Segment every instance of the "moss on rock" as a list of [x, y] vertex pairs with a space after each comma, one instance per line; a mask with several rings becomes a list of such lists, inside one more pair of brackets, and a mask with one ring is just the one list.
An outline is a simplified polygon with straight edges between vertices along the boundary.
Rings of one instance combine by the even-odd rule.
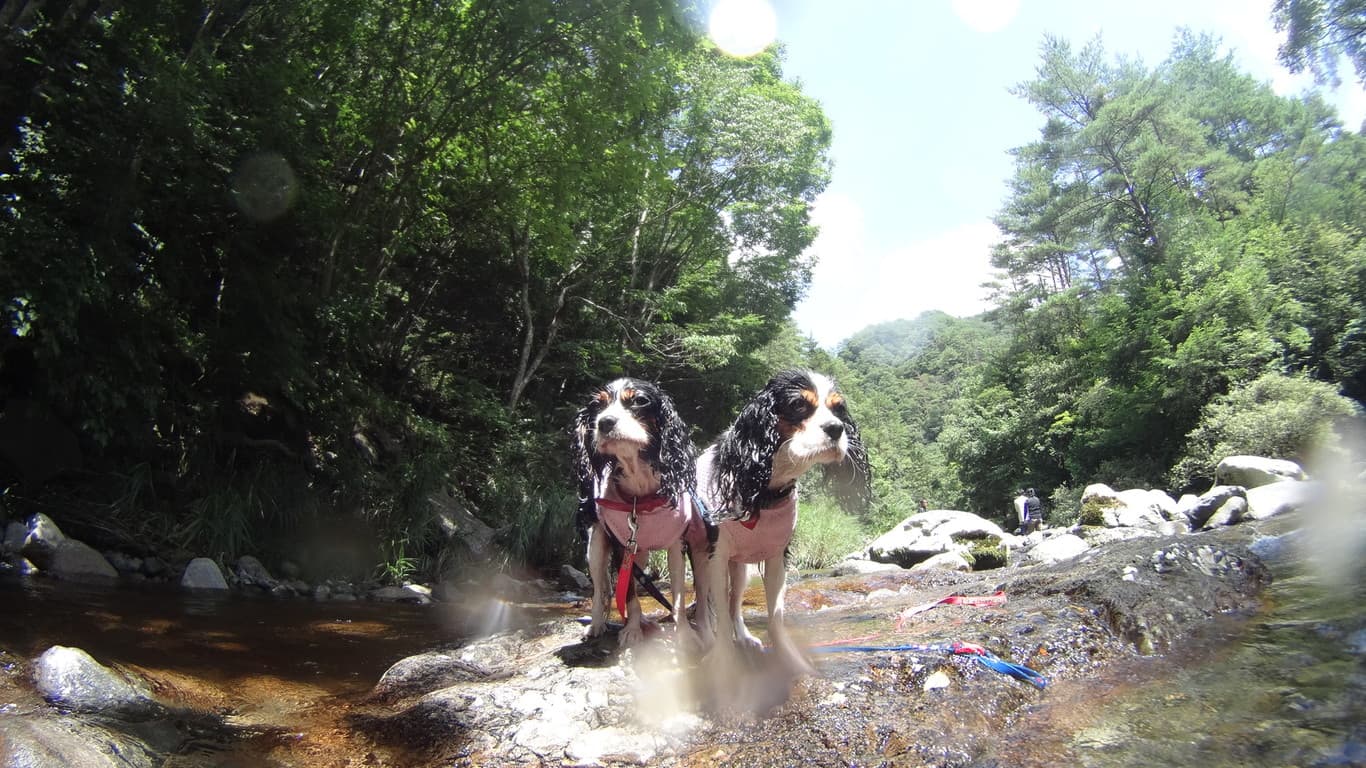
[[986, 570], [1004, 567], [1007, 563], [1008, 553], [1003, 541], [999, 537], [990, 536], [986, 537], [954, 541], [969, 545], [968, 551], [964, 553], [974, 571]]
[[1084, 500], [1081, 506], [1079, 522], [1082, 526], [1105, 526], [1104, 511], [1114, 509], [1121, 505], [1112, 500], [1099, 497], [1091, 497]]

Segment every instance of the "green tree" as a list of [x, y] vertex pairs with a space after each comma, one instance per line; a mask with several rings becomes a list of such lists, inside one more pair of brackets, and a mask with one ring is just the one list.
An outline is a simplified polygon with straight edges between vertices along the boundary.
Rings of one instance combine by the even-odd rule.
[[1337, 65], [1340, 56], [1346, 56], [1354, 66], [1359, 79], [1366, 83], [1366, 4], [1358, 0], [1276, 0], [1272, 9], [1272, 18], [1277, 30], [1287, 35], [1279, 51], [1280, 62], [1292, 72], [1311, 71], [1319, 81], [1337, 83]]
[[1317, 451], [1333, 447], [1337, 441], [1335, 429], [1363, 415], [1360, 407], [1338, 394], [1333, 386], [1301, 376], [1288, 376], [1273, 371], [1212, 400], [1203, 410], [1199, 424], [1187, 435], [1183, 454], [1172, 470], [1170, 481], [1174, 487], [1183, 487], [1197, 480], [1207, 484], [1213, 481], [1215, 466], [1226, 457], [1236, 455], [1253, 455], [1292, 460], [1303, 463]]
[[[500, 525], [504, 516], [529, 515], [525, 529], [558, 536], [549, 520], [563, 491], [562, 433], [578, 388], [624, 371], [707, 387], [698, 373], [723, 373], [725, 403], [755, 377], [753, 353], [776, 334], [809, 278], [807, 205], [826, 183], [829, 127], [818, 106], [782, 78], [780, 52], [734, 61], [700, 44], [686, 13], [667, 0], [432, 4], [350, 0], [335, 3], [137, 2], [71, 4], [41, 1], [0, 6], [0, 312], [5, 360], [28, 356], [38, 374], [24, 394], [49, 403], [84, 437], [91, 478], [152, 478], [126, 507], [157, 506], [157, 526], [226, 553], [309, 516], [373, 525], [397, 564], [421, 561], [433, 532], [432, 490], [455, 490]], [[90, 487], [91, 510], [111, 491]]]

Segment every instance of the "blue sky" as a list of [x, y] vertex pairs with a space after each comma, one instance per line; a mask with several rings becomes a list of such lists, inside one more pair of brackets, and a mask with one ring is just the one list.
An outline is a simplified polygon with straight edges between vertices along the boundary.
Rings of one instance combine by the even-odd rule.
[[[823, 231], [813, 250], [820, 260], [807, 296], [794, 315], [801, 329], [829, 349], [865, 326], [937, 309], [965, 317], [988, 307], [979, 284], [991, 276], [987, 252], [997, 233], [990, 220], [1002, 204], [1013, 166], [1006, 151], [1035, 139], [1042, 117], [1009, 90], [1014, 84], [1033, 78], [1044, 33], [1062, 36], [1078, 47], [1099, 34], [1108, 54], [1137, 57], [1151, 68], [1166, 58], [1178, 26], [1219, 36], [1243, 70], [1288, 96], [1313, 86], [1308, 77], [1292, 78], [1274, 59], [1280, 39], [1270, 20], [1271, 0], [1149, 0], [1143, 3], [1080, 0], [769, 0], [777, 18], [777, 36], [786, 48], [785, 74], [820, 102], [833, 124], [834, 179], [815, 207], [814, 218]], [[1344, 85], [1325, 93], [1349, 127], [1358, 128], [1366, 116], [1366, 94], [1346, 67]]]

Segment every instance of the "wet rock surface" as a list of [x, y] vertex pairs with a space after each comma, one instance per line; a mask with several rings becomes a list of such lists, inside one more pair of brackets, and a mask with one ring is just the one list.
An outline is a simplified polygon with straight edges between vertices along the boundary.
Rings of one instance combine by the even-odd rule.
[[[1045, 766], [1079, 754], [1110, 755], [1135, 734], [1116, 724], [1092, 722], [1093, 711], [1118, 692], [1222, 652], [1225, 635], [1205, 635], [1203, 628], [1241, 621], [1259, 608], [1270, 574], [1256, 551], [1278, 560], [1294, 542], [1295, 519], [1282, 517], [1191, 535], [1158, 536], [1096, 545], [1068, 561], [968, 573], [930, 570], [791, 577], [787, 603], [790, 625], [812, 650], [815, 675], [794, 676], [760, 651], [746, 654], [738, 668], [717, 671], [704, 660], [676, 657], [667, 623], [644, 645], [623, 652], [611, 634], [587, 643], [575, 616], [586, 609], [586, 601], [487, 636], [407, 656], [376, 676], [368, 693], [324, 697], [295, 688], [293, 710], [215, 708], [209, 695], [188, 696], [188, 681], [149, 678], [151, 689], [169, 695], [167, 716], [139, 723], [76, 715], [48, 706], [36, 697], [0, 712], [0, 735], [27, 750], [31, 764], [86, 748], [181, 766], [234, 764], [424, 766], [546, 765], [779, 766]], [[954, 641], [979, 644], [1001, 659], [1037, 670], [1049, 683], [1041, 689], [943, 649]], [[762, 590], [756, 584], [746, 596], [746, 614], [756, 635], [765, 636]], [[1007, 596], [1003, 604], [929, 606], [947, 595], [990, 595], [999, 591]], [[913, 648], [870, 652], [821, 648], [832, 644]], [[9, 679], [32, 678], [31, 662], [17, 662]], [[195, 743], [214, 742], [213, 754], [197, 754]], [[1289, 705], [1322, 707], [1312, 695]], [[1365, 629], [1346, 620], [1342, 637]]]
[[[383, 677], [367, 704], [353, 711], [352, 724], [382, 743], [404, 748], [415, 765], [746, 765], [765, 766], [930, 765], [939, 766], [1016, 764], [1002, 749], [1017, 740], [1014, 732], [1057, 685], [1084, 685], [1104, 675], [1105, 667], [1169, 650], [1214, 616], [1254, 611], [1269, 572], [1245, 546], [1249, 531], [1226, 530], [1209, 534], [1128, 541], [1093, 549], [1071, 562], [977, 573], [906, 571], [795, 580], [788, 593], [789, 620], [808, 643], [932, 647], [954, 642], [978, 643], [1003, 659], [1028, 666], [1046, 676], [1051, 686], [1042, 690], [964, 657], [939, 650], [832, 652], [813, 648], [814, 676], [794, 677], [761, 652], [748, 654], [742, 667], [717, 676], [704, 660], [674, 657], [667, 625], [661, 638], [629, 651], [618, 651], [613, 637], [582, 643], [582, 627], [563, 620], [404, 660]], [[947, 605], [909, 615], [898, 632], [895, 619], [904, 611], [950, 594], [985, 595], [1002, 589], [1008, 597], [1002, 606]], [[762, 593], [753, 589], [745, 606], [755, 627], [763, 626]]]

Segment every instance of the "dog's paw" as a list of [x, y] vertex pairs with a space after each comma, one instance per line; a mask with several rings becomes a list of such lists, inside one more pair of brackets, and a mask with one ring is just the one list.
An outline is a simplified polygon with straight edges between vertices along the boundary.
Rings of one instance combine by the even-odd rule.
[[676, 650], [680, 653], [692, 656], [699, 657], [708, 649], [701, 637], [686, 621], [676, 624], [675, 636]]
[[742, 627], [737, 629], [737, 643], [742, 647], [761, 651], [763, 648], [763, 642], [753, 635], [746, 629]]
[[624, 648], [634, 646], [639, 644], [644, 640], [645, 632], [640, 623], [634, 622], [628, 622], [622, 629], [619, 634], [619, 645]]
[[585, 633], [584, 638], [586, 640], [592, 640], [602, 636], [607, 628], [606, 622], [598, 622], [596, 623], [591, 623]]

